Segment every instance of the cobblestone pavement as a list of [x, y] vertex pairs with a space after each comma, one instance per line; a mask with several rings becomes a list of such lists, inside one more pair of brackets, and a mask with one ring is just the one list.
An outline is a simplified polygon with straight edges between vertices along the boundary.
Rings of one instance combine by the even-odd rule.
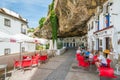
[[69, 71], [71, 65], [74, 58], [74, 56], [73, 58], [74, 54], [73, 50], [69, 50], [66, 54], [66, 57], [68, 54], [68, 56], [64, 62], [57, 68], [51, 73], [47, 76], [48, 77], [44, 79], [46, 80], [65, 80], [65, 78], [67, 74]]
[[[96, 71], [95, 66], [91, 66], [91, 69], [84, 69], [80, 67], [77, 66], [77, 62], [75, 58], [75, 50], [73, 49], [69, 49], [69, 50], [65, 52], [65, 54], [58, 56], [53, 57], [50, 59], [49, 60], [47, 63], [43, 64], [41, 64], [37, 67], [35, 67], [30, 70], [22, 71], [23, 70], [18, 70], [14, 72], [12, 72], [12, 74], [8, 76], [7, 74], [7, 80], [100, 80], [98, 74]], [[118, 79], [108, 79], [102, 78], [101, 80], [120, 80], [120, 78]], [[10, 71], [9, 73], [11, 73]]]

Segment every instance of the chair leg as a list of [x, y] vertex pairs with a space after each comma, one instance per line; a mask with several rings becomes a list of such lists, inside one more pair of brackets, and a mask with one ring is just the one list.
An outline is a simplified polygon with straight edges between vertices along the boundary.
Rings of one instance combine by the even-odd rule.
[[102, 80], [101, 77], [100, 75], [100, 80]]
[[16, 67], [14, 66], [13, 74], [16, 70]]

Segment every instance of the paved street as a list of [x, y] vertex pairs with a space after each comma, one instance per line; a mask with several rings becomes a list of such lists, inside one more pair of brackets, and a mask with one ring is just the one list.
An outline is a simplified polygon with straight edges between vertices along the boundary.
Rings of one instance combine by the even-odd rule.
[[[7, 80], [99, 80], [99, 77], [97, 72], [96, 71], [95, 66], [92, 66], [90, 70], [86, 69], [84, 69], [80, 67], [77, 66], [77, 61], [75, 59], [75, 50], [73, 49], [69, 49], [71, 50], [66, 51], [66, 53], [60, 56], [57, 56], [50, 59], [49, 60], [47, 63], [43, 64], [41, 64], [37, 67], [30, 69], [32, 70], [21, 71], [23, 70], [18, 70], [12, 73], [10, 76], [8, 74]], [[120, 79], [114, 79], [115, 80], [120, 80]], [[102, 79], [103, 80], [107, 80], [107, 79]], [[109, 80], [113, 80], [112, 79], [108, 79]]]

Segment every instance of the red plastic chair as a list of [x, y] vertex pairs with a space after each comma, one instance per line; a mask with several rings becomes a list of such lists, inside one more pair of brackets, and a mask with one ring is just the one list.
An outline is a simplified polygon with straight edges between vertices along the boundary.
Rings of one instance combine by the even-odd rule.
[[79, 59], [80, 54], [76, 54], [76, 59], [79, 60], [78, 57]]
[[87, 62], [84, 60], [84, 56], [79, 56], [78, 58], [79, 60], [78, 65], [84, 67], [85, 67], [85, 68], [90, 66], [89, 62]]
[[43, 55], [39, 57], [39, 60], [42, 62], [46, 62], [48, 60], [48, 56], [47, 55]]
[[14, 72], [16, 68], [20, 68], [21, 66], [21, 61], [14, 60]]
[[32, 59], [39, 59], [40, 56], [32, 56]]
[[113, 60], [107, 59], [107, 67], [110, 68], [111, 66], [111, 61]]
[[32, 56], [32, 66], [36, 66], [37, 65], [38, 67], [39, 57], [40, 56]]
[[25, 68], [30, 67], [30, 69], [32, 65], [32, 61], [30, 60], [23, 60], [22, 63], [21, 67], [24, 69]]
[[113, 68], [109, 68], [102, 67], [98, 68], [99, 70], [99, 76], [102, 77], [115, 78], [116, 78], [118, 77], [114, 75], [114, 69]]
[[93, 61], [91, 63], [92, 65], [96, 64], [94, 63], [98, 61], [96, 54], [93, 58]]
[[28, 56], [23, 56], [23, 59], [27, 59]]
[[32, 66], [38, 66], [38, 59], [32, 59]]

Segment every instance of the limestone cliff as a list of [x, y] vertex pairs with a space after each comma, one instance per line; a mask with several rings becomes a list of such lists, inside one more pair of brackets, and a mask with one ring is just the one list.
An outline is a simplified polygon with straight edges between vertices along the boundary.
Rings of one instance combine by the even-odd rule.
[[[58, 32], [58, 36], [61, 37], [66, 37], [77, 36], [81, 36], [87, 33], [87, 28], [86, 24], [89, 19], [92, 15], [94, 15], [96, 7], [101, 5], [106, 1], [108, 0], [55, 0], [54, 3], [54, 9], [57, 15], [59, 24], [58, 29], [59, 29]], [[47, 19], [42, 29], [40, 29], [36, 30], [35, 35], [39, 37], [51, 38], [51, 29], [52, 31], [50, 23], [49, 15], [48, 14]]]

